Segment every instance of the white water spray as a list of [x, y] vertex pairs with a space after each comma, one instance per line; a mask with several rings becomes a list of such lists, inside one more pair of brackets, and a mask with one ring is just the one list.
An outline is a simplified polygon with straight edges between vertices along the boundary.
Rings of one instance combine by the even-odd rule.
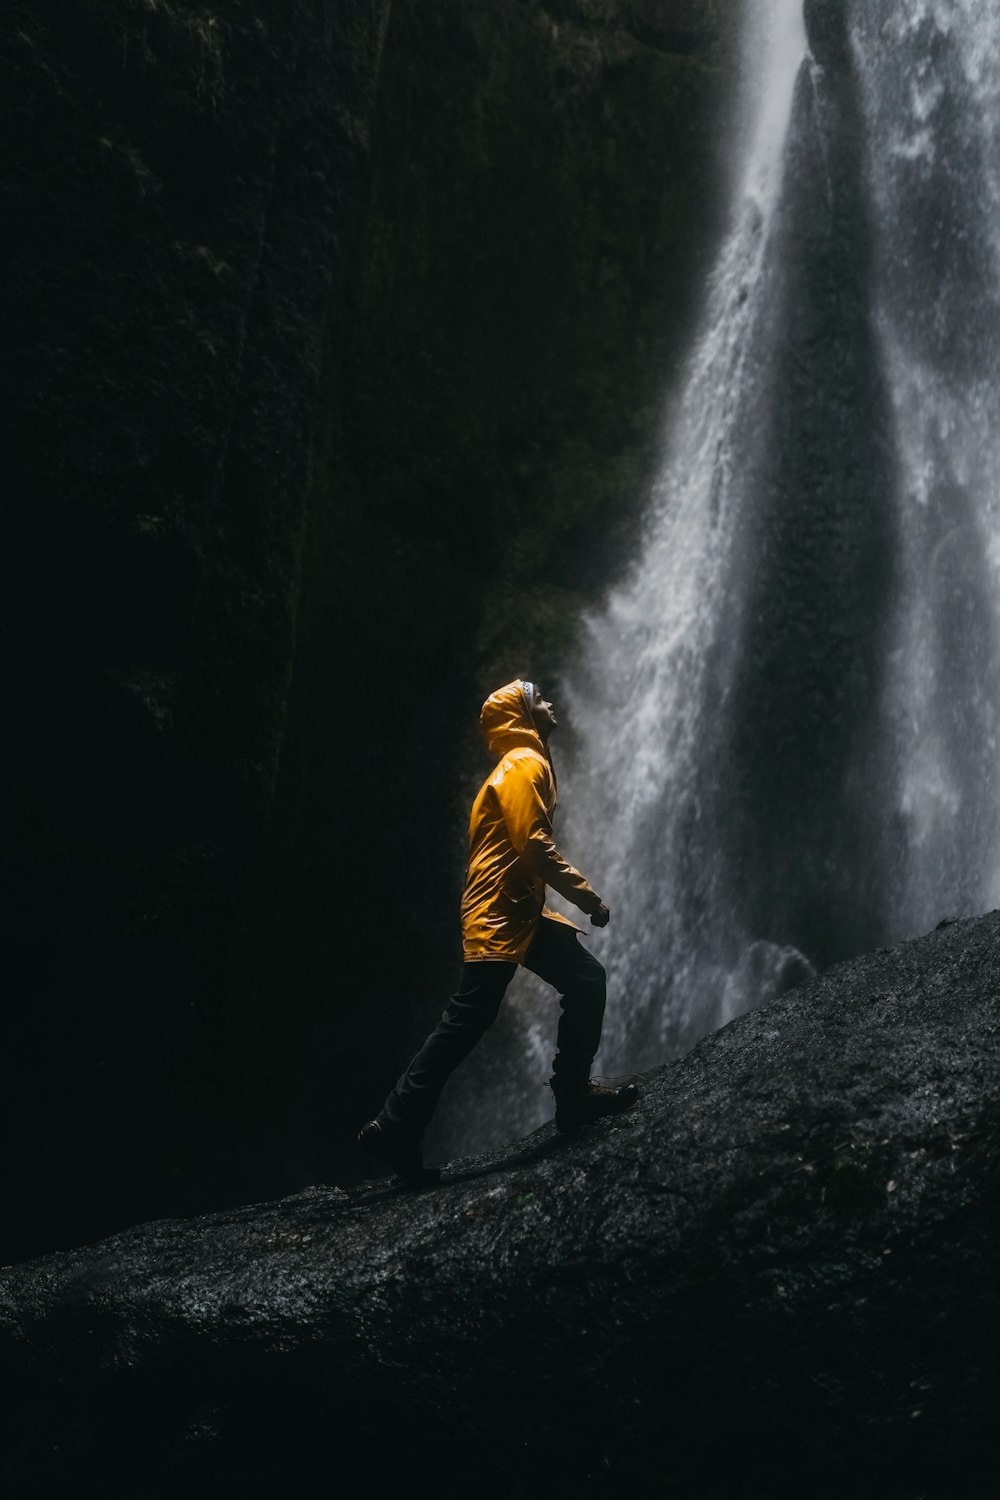
[[616, 995], [629, 997], [609, 1015], [602, 1054], [606, 1069], [662, 1058], [665, 1046], [724, 1022], [743, 1007], [746, 987], [767, 985], [794, 957], [728, 930], [710, 836], [713, 715], [726, 694], [744, 606], [736, 557], [747, 460], [754, 438], [754, 412], [765, 399], [769, 377], [767, 274], [773, 216], [781, 193], [785, 145], [795, 84], [807, 50], [799, 0], [774, 0], [753, 7], [745, 32], [745, 86], [739, 124], [745, 151], [733, 171], [732, 227], [721, 248], [682, 385], [668, 414], [662, 470], [653, 493], [638, 564], [601, 613], [586, 621], [580, 657], [567, 675], [569, 712], [579, 748], [564, 778], [568, 816], [560, 840], [607, 891], [616, 911], [607, 960]]
[[[767, 926], [788, 926], [789, 892], [809, 865], [811, 932], [829, 915], [828, 950], [850, 953], [851, 934], [892, 943], [1000, 902], [1000, 287], [1000, 13], [973, 0], [894, 0], [883, 6], [844, 0], [849, 52], [830, 60], [833, 73], [800, 72], [806, 49], [798, 0], [752, 8], [747, 44], [746, 154], [733, 169], [733, 229], [722, 246], [681, 390], [671, 411], [638, 563], [601, 612], [588, 620], [566, 684], [578, 745], [564, 777], [568, 848], [606, 893], [615, 911], [605, 952], [615, 990], [600, 1061], [608, 1072], [649, 1066], [810, 971], [810, 962]], [[799, 775], [786, 800], [769, 789], [766, 854], [752, 850], [763, 810], [744, 801], [761, 784], [761, 747], [768, 748], [767, 709], [747, 694], [766, 680], [754, 651], [784, 671], [772, 644], [799, 652], [781, 701], [812, 715], [795, 754], [821, 760], [824, 735], [839, 736], [824, 779], [798, 770], [785, 742], [780, 772]], [[786, 169], [790, 117], [809, 162], [796, 194], [836, 156], [840, 179], [824, 181], [829, 223], [791, 199]], [[800, 607], [814, 577], [835, 617], [814, 640], [816, 612]], [[812, 822], [800, 815], [814, 791], [832, 799]], [[750, 882], [773, 883], [774, 900], [747, 901]], [[816, 456], [837, 462], [837, 478], [824, 488]], [[861, 127], [864, 169], [844, 142]], [[743, 842], [730, 838], [725, 820], [743, 817]], [[806, 364], [794, 319], [811, 329]], [[769, 593], [801, 568], [780, 600]], [[783, 807], [798, 824], [774, 828]], [[775, 228], [797, 214], [792, 236]], [[773, 610], [781, 630], [760, 623]]]
[[996, 399], [1000, 374], [1000, 11], [975, 0], [897, 0], [888, 7], [853, 7], [853, 64], [861, 83], [866, 129], [869, 193], [876, 234], [874, 316], [893, 414], [902, 581], [894, 622], [885, 734], [897, 767], [899, 790], [894, 814], [899, 832], [890, 939], [918, 934], [938, 920], [1000, 905], [1000, 792], [997, 705], [1000, 698], [1000, 410]]
[[[591, 940], [612, 981], [598, 1073], [621, 1074], [657, 1065], [739, 1013], [840, 957], [923, 933], [939, 921], [1000, 905], [1000, 335], [1000, 13], [976, 0], [849, 0], [819, 16], [816, 62], [808, 54], [800, 0], [747, 0], [739, 123], [727, 181], [731, 209], [688, 358], [666, 410], [660, 467], [631, 572], [587, 621], [560, 688], [572, 740], [560, 739], [559, 844], [612, 904], [612, 926]], [[521, 1126], [537, 1125], [548, 1113], [537, 1084], [552, 1059], [552, 993], [525, 975], [508, 1004], [511, 1046], [521, 1049]], [[504, 1085], [503, 1133], [511, 1123], [510, 1077]]]

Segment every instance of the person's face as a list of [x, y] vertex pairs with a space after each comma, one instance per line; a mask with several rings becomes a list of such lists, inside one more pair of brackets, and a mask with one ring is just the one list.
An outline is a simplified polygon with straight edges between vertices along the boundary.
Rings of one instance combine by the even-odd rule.
[[557, 721], [552, 704], [544, 698], [540, 691], [536, 687], [536, 693], [531, 715], [535, 725], [544, 739], [548, 736], [556, 725]]

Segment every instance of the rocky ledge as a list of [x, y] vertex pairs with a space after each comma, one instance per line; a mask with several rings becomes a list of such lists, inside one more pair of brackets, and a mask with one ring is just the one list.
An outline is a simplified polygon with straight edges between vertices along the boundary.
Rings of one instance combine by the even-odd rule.
[[0, 1278], [0, 1369], [9, 1392], [3, 1478], [9, 1495], [77, 1493], [89, 1483], [106, 1495], [282, 1494], [314, 1477], [378, 1495], [420, 1474], [438, 1495], [620, 1492], [633, 1483], [670, 1496], [979, 1496], [992, 1465], [998, 1338], [996, 1254], [1000, 913], [843, 964], [712, 1035], [681, 1060], [647, 1075], [639, 1109], [566, 1141], [549, 1126], [493, 1155], [451, 1163], [439, 1189], [415, 1195], [384, 1181], [349, 1190], [320, 1185], [291, 1198], [191, 1220], [148, 1223], [93, 1245], [10, 1268]]

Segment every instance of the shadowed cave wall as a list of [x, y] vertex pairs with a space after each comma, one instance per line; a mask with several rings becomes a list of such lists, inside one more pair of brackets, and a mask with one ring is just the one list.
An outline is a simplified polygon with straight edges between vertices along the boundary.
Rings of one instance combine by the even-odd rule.
[[578, 615], [621, 563], [653, 463], [663, 401], [706, 273], [716, 217], [721, 100], [732, 66], [733, 7], [676, 0], [482, 0], [199, 5], [178, 0], [61, 0], [6, 9], [1, 59], [7, 115], [0, 218], [5, 297], [3, 621], [9, 660], [5, 848], [9, 966], [4, 1091], [14, 1166], [6, 1259], [74, 1242], [142, 1217], [213, 1207], [358, 1172], [350, 1139], [443, 1001], [458, 961], [457, 905], [468, 795], [483, 770], [474, 727], [480, 699], [499, 681], [526, 670], [551, 686]]

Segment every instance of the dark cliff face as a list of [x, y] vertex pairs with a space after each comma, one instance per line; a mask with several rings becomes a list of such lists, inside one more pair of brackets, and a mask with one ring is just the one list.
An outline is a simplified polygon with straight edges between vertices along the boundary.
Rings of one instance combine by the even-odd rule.
[[[268, 809], [279, 767], [295, 647], [299, 553], [311, 504], [326, 307], [342, 275], [342, 252], [361, 199], [385, 7], [365, 0], [339, 7], [335, 29], [319, 7], [111, 3], [19, 6], [4, 28], [4, 94], [9, 122], [3, 205], [6, 381], [2, 406], [6, 541], [4, 591], [12, 761], [7, 852], [14, 898], [5, 912], [23, 960], [8, 994], [7, 1093], [18, 1138], [15, 1244], [46, 1242], [63, 1221], [85, 1223], [152, 1204], [198, 1160], [206, 1104], [230, 1096], [244, 1069], [256, 1018], [233, 974], [261, 873]], [[35, 1178], [54, 1173], [64, 1206], [35, 1204]]]
[[994, 914], [852, 962], [728, 1025], [679, 1061], [646, 1076], [636, 1110], [566, 1140], [550, 1125], [495, 1155], [450, 1163], [439, 1188], [414, 1195], [384, 1181], [346, 1191], [316, 1186], [294, 1197], [188, 1222], [162, 1221], [0, 1274], [0, 1367], [9, 1393], [0, 1473], [17, 1495], [75, 1493], [92, 1473], [106, 1496], [289, 1492], [348, 1472], [375, 1495], [409, 1484], [419, 1462], [441, 1495], [658, 1493], [694, 1500], [735, 1495], [880, 1500], [971, 1500], [990, 1491], [999, 1317], [996, 1265], [1000, 916]]
[[[472, 725], [483, 693], [517, 670], [550, 679], [580, 604], [621, 557], [652, 458], [659, 399], [695, 301], [713, 214], [713, 145], [729, 9], [680, 3], [323, 4], [309, 0], [278, 6], [90, 0], [86, 4], [20, 5], [8, 19], [2, 61], [9, 122], [2, 200], [6, 375], [2, 406], [5, 521], [4, 627], [9, 645], [8, 920], [21, 957], [7, 1023], [8, 1093], [18, 1131], [14, 1254], [148, 1212], [292, 1185], [384, 1088], [451, 979], [465, 790], [477, 773]], [[38, 1174], [58, 1185], [48, 1205], [36, 1201]]]

